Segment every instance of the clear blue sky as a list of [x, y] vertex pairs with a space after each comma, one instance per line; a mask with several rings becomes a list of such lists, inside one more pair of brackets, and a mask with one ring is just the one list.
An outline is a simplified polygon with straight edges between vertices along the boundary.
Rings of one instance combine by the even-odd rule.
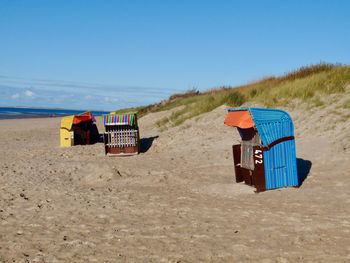
[[272, 74], [281, 74], [301, 66], [322, 61], [350, 64], [350, 1], [301, 1], [286, 1], [162, 0], [119, 1], [67, 0], [34, 0], [30, 1], [0, 0], [0, 106], [23, 106], [60, 107], [80, 109], [112, 109], [151, 103], [165, 98], [173, 93], [195, 87], [202, 90], [221, 85], [238, 85]]

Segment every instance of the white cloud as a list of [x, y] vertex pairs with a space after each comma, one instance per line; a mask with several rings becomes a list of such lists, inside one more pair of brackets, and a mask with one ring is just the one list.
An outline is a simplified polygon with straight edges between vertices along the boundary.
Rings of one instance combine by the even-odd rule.
[[161, 94], [154, 94], [156, 89], [150, 88], [151, 90], [138, 88], [123, 88], [117, 87], [113, 89], [110, 87], [86, 87], [85, 91], [83, 87], [79, 88], [64, 86], [66, 84], [53, 84], [48, 87], [41, 85], [31, 85], [31, 83], [24, 83], [20, 85], [2, 85], [0, 76], [0, 105], [14, 105], [32, 107], [65, 108], [100, 110], [112, 110], [150, 104], [165, 98]]
[[112, 102], [112, 103], [116, 102], [120, 102], [121, 101], [117, 98], [109, 97], [104, 97], [105, 102]]
[[30, 97], [34, 96], [34, 92], [30, 91], [31, 90], [27, 90], [23, 93], [28, 97]]

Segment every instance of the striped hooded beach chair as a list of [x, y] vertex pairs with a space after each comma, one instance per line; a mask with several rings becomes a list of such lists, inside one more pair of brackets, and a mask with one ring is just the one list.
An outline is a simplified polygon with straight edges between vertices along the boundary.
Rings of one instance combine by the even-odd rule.
[[137, 117], [136, 113], [129, 113], [119, 114], [111, 113], [103, 116], [105, 129], [104, 138], [105, 150], [105, 154], [114, 155], [129, 155], [138, 154], [140, 150], [140, 142], [139, 129], [137, 123]]

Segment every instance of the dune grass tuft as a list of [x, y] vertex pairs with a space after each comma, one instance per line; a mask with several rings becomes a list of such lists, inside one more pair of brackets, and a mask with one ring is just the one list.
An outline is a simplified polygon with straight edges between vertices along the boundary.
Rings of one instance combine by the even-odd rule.
[[343, 107], [347, 109], [350, 109], [350, 99], [346, 100], [343, 104]]

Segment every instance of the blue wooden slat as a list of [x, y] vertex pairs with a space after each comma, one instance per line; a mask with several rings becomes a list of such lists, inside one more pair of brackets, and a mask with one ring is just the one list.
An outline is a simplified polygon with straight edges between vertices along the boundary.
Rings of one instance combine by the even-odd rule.
[[[264, 165], [265, 173], [266, 189], [271, 189], [290, 186], [298, 186], [298, 179], [296, 161], [296, 157], [295, 140], [290, 140], [278, 144], [274, 146], [269, 150], [264, 152]], [[281, 138], [289, 136], [294, 136], [294, 126], [290, 115], [285, 111], [276, 109], [254, 108], [248, 108], [242, 107], [240, 108], [230, 108], [229, 111], [242, 110], [248, 110], [250, 113], [260, 137], [263, 145], [266, 146], [275, 141]]]

